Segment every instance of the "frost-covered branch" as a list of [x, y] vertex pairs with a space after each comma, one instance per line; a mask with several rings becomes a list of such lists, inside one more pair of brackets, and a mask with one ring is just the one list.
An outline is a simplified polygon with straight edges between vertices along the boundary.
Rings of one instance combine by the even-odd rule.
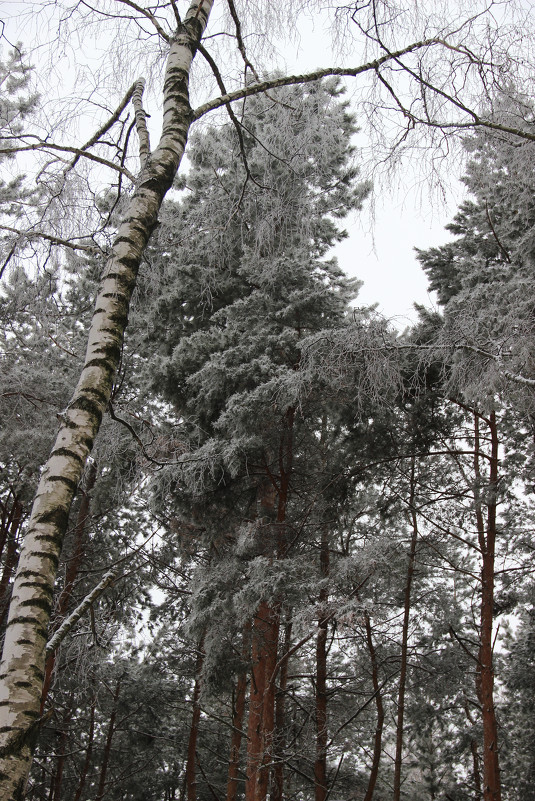
[[76, 625], [84, 614], [96, 600], [100, 597], [107, 587], [111, 585], [117, 578], [117, 574], [113, 571], [109, 571], [87, 596], [83, 600], [78, 606], [64, 621], [56, 632], [46, 644], [46, 655], [48, 656], [54, 652], [65, 638]]

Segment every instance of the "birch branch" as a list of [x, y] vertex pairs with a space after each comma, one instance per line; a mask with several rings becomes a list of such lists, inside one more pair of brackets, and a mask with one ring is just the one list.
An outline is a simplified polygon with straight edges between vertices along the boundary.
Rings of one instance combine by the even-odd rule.
[[88, 245], [78, 244], [69, 240], [39, 231], [23, 231], [13, 227], [5, 225], [0, 225], [0, 230], [9, 232], [17, 235], [23, 239], [29, 240], [34, 239], [44, 239], [52, 244], [67, 247], [72, 249], [86, 252], [94, 254], [102, 250], [96, 245]]
[[375, 71], [385, 63], [423, 48], [443, 44], [442, 40], [434, 39], [427, 39], [412, 44], [391, 54], [387, 54], [372, 61], [355, 68], [343, 68], [331, 67], [322, 69], [306, 74], [280, 77], [264, 81], [248, 86], [214, 99], [198, 107], [192, 114], [192, 121], [199, 119], [207, 113], [229, 103], [274, 89], [279, 87], [313, 82], [329, 76], [354, 77], [366, 72]]
[[93, 602], [99, 598], [106, 588], [116, 580], [117, 576], [114, 571], [109, 571], [87, 596], [83, 600], [78, 606], [64, 621], [56, 632], [46, 644], [46, 655], [47, 657], [57, 649], [61, 643], [78, 622]]
[[129, 89], [119, 105], [112, 115], [80, 149], [80, 151], [71, 162], [66, 169], [66, 172], [73, 168], [78, 161], [81, 155], [85, 154], [85, 151], [96, 144], [104, 134], [108, 132], [118, 119], [130, 101], [134, 92], [138, 82], [135, 82]]
[[139, 141], [139, 150], [140, 166], [142, 170], [150, 155], [150, 141], [145, 112], [142, 101], [143, 94], [145, 87], [145, 80], [142, 78], [136, 82], [134, 90], [132, 94], [132, 103], [134, 108], [136, 129]]
[[135, 178], [131, 172], [126, 168], [104, 158], [83, 150], [84, 149], [63, 145], [58, 145], [44, 141], [39, 141], [32, 144], [28, 144], [9, 148], [0, 148], [0, 155], [11, 156], [18, 152], [37, 151], [53, 151], [69, 153], [75, 153], [78, 157], [82, 156], [87, 159], [99, 163], [124, 175], [133, 183], [135, 183]]

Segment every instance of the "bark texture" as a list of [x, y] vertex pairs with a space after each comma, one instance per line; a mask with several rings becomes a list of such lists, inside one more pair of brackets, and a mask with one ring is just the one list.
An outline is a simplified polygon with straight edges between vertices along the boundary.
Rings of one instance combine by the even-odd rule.
[[35, 499], [14, 583], [0, 673], [0, 797], [4, 801], [19, 801], [23, 798], [34, 744], [39, 728], [40, 704], [44, 674], [45, 648], [58, 560], [67, 525], [71, 505], [110, 396], [120, 356], [132, 293], [134, 289], [141, 257], [156, 223], [160, 206], [174, 179], [183, 154], [192, 117], [188, 89], [191, 64], [214, 0], [195, 0], [170, 45], [163, 90], [163, 130], [157, 149], [146, 161], [116, 238], [103, 275], [90, 330], [85, 361], [78, 384], [67, 408], [51, 454], [44, 468]]
[[[480, 642], [476, 683], [477, 694], [481, 705], [483, 729], [483, 801], [501, 801], [501, 785], [499, 764], [497, 723], [494, 700], [493, 623], [495, 563], [495, 551], [497, 527], [498, 453], [499, 445], [496, 418], [494, 411], [487, 421], [491, 443], [489, 479], [484, 498], [481, 492], [483, 478], [480, 469], [480, 445], [479, 416], [475, 415], [475, 466], [476, 488], [475, 494], [476, 516], [480, 548], [482, 553], [480, 631]], [[483, 509], [486, 505], [486, 526]]]

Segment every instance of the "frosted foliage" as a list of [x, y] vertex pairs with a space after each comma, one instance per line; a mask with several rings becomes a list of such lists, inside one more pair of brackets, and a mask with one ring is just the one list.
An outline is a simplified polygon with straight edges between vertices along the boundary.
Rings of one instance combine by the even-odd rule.
[[[317, 238], [318, 215], [326, 215], [322, 225], [329, 231], [329, 219], [347, 214], [348, 186], [356, 174], [356, 166], [347, 160], [347, 138], [354, 129], [353, 123], [333, 90], [318, 86], [307, 91], [292, 89], [277, 90], [272, 96], [253, 98], [247, 101], [242, 131], [246, 147], [246, 167], [234, 127], [227, 125], [192, 138], [191, 159], [196, 169], [188, 179], [188, 188], [199, 201], [196, 209], [190, 208], [187, 223], [190, 231], [195, 227], [198, 238], [196, 252], [206, 258], [210, 267], [222, 267], [236, 243], [235, 237], [228, 237], [229, 229], [239, 223], [240, 247], [247, 248], [250, 258], [268, 256]], [[364, 196], [365, 187], [353, 187], [355, 205]], [[173, 208], [169, 206], [165, 223], [173, 226]], [[210, 196], [203, 190], [207, 179], [212, 183]], [[331, 238], [341, 237], [331, 226]]]
[[231, 124], [195, 137], [190, 154], [192, 165], [183, 202], [167, 206], [158, 235], [158, 250], [149, 256], [154, 266], [152, 284], [166, 287], [155, 301], [155, 315], [149, 322], [148, 341], [162, 344], [152, 380], [179, 411], [195, 453], [183, 457], [185, 481], [195, 493], [202, 491], [203, 480], [223, 481], [226, 470], [233, 478], [245, 470], [277, 441], [289, 409], [302, 413], [302, 406], [321, 390], [311, 387], [301, 366], [303, 343], [310, 334], [345, 326], [349, 301], [354, 297], [359, 284], [346, 278], [335, 261], [325, 258], [330, 247], [344, 235], [338, 220], [360, 206], [368, 187], [357, 182], [351, 136], [355, 126], [339, 96], [335, 81], [313, 87], [288, 89], [248, 101], [241, 128], [242, 142]]
[[[490, 399], [511, 384], [507, 372], [530, 378], [535, 377], [533, 304], [535, 296], [533, 273], [535, 262], [535, 176], [534, 171], [535, 143], [526, 141], [522, 142], [502, 134], [479, 133], [464, 142], [470, 158], [464, 179], [471, 196], [461, 207], [449, 229], [457, 239], [442, 247], [419, 253], [419, 257], [445, 310], [444, 323], [438, 338], [439, 347], [453, 352], [450, 382], [471, 400]], [[495, 119], [532, 131], [534, 115], [532, 102], [511, 92], [509, 97], [503, 95]], [[508, 391], [521, 392], [518, 383], [509, 387]], [[526, 393], [524, 403], [532, 404]]]

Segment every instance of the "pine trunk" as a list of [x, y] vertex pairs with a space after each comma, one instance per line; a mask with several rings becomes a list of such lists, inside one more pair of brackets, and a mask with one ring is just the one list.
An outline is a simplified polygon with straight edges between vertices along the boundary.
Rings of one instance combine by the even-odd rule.
[[[327, 647], [328, 625], [327, 615], [328, 587], [324, 582], [319, 593], [319, 609], [318, 632], [316, 640], [316, 748], [316, 755], [314, 769], [315, 801], [326, 801], [327, 795], [327, 744], [328, 740], [327, 719]], [[327, 581], [329, 574], [329, 544], [327, 534], [323, 530], [320, 549], [320, 571], [323, 582]]]
[[2, 551], [6, 550], [4, 565], [0, 582], [0, 626], [4, 621], [9, 608], [10, 598], [10, 583], [12, 576], [17, 564], [17, 548], [23, 513], [23, 507], [18, 497], [15, 497], [6, 522], [2, 527]]
[[482, 554], [480, 630], [480, 643], [478, 664], [477, 689], [482, 711], [483, 735], [483, 801], [501, 801], [501, 787], [499, 763], [497, 726], [494, 699], [493, 633], [494, 581], [498, 471], [498, 437], [495, 413], [492, 412], [488, 421], [491, 442], [490, 469], [486, 503], [487, 512], [486, 531], [483, 515], [483, 511], [478, 489], [481, 485], [482, 478], [479, 464], [480, 450], [479, 417], [475, 416], [475, 463], [476, 485], [476, 514], [480, 546]]
[[192, 717], [188, 742], [187, 758], [185, 775], [186, 787], [187, 801], [196, 801], [196, 755], [201, 709], [200, 703], [202, 670], [204, 662], [204, 635], [199, 642], [195, 671], [194, 689], [192, 703]]
[[382, 737], [384, 722], [384, 711], [379, 680], [377, 657], [375, 647], [373, 642], [371, 625], [369, 616], [366, 612], [365, 617], [366, 639], [372, 667], [372, 681], [376, 703], [377, 719], [372, 764], [367, 790], [363, 801], [372, 801], [376, 783], [378, 778], [382, 745]]
[[33, 506], [14, 584], [0, 671], [0, 798], [4, 801], [19, 801], [23, 797], [38, 729], [44, 672], [45, 650], [57, 565], [73, 499], [108, 403], [120, 357], [131, 297], [135, 286], [141, 257], [157, 221], [160, 206], [176, 175], [184, 150], [191, 120], [188, 86], [191, 64], [214, 0], [196, 0], [190, 7], [176, 35], [171, 42], [163, 88], [163, 128], [159, 145], [144, 165], [112, 248], [96, 301], [84, 365], [78, 384], [67, 408], [51, 454], [43, 470]]
[[274, 782], [270, 801], [283, 801], [284, 795], [284, 754], [286, 742], [286, 695], [289, 661], [287, 657], [290, 649], [292, 627], [291, 612], [287, 612], [284, 634], [284, 642], [282, 648], [279, 684], [276, 698], [275, 721], [274, 758]]
[[401, 660], [397, 707], [396, 736], [396, 748], [394, 766], [394, 778], [393, 801], [400, 801], [402, 777], [401, 776], [403, 749], [405, 699], [408, 659], [408, 640], [411, 605], [411, 595], [418, 535], [418, 528], [415, 504], [415, 461], [413, 457], [411, 467], [411, 480], [409, 506], [412, 528], [412, 534], [410, 546], [407, 574], [407, 578], [404, 595], [404, 613], [402, 631]]
[[[95, 484], [97, 472], [96, 463], [92, 462], [89, 472], [86, 488], [80, 503], [74, 535], [74, 546], [72, 556], [68, 562], [65, 578], [65, 583], [59, 598], [55, 617], [61, 622], [66, 615], [69, 607], [75, 582], [82, 563], [86, 537], [86, 525], [89, 514], [90, 500], [90, 494]], [[51, 685], [56, 657], [56, 651], [47, 658], [45, 665], [45, 674], [42, 693], [40, 713], [42, 716]]]
[[[230, 754], [228, 772], [226, 801], [237, 801], [238, 776], [239, 772], [240, 753], [242, 737], [242, 729], [245, 712], [247, 681], [247, 674], [245, 668], [240, 673], [237, 680], [233, 716], [233, 726], [231, 738]], [[251, 627], [249, 623], [244, 628], [243, 634], [242, 657], [245, 664], [250, 646]]]
[[107, 773], [110, 760], [113, 737], [115, 732], [115, 721], [116, 721], [121, 684], [121, 678], [117, 682], [113, 698], [113, 705], [108, 726], [104, 750], [102, 758], [98, 787], [95, 801], [102, 801], [106, 791], [106, 785]]

